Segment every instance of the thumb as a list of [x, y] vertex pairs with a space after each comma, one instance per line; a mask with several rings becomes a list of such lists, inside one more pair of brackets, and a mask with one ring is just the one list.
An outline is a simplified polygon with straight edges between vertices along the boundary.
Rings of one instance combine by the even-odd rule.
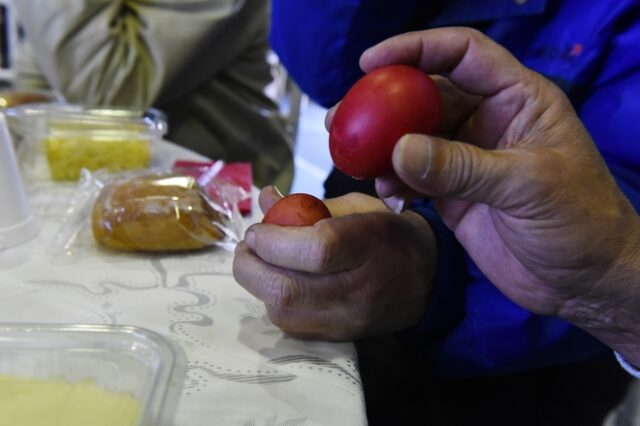
[[507, 198], [513, 187], [515, 175], [519, 162], [515, 160], [515, 154], [507, 150], [485, 150], [473, 145], [424, 135], [410, 134], [402, 137], [395, 146], [393, 154], [393, 166], [399, 178], [416, 191], [431, 197], [446, 197], [487, 204], [500, 207]]
[[274, 186], [270, 185], [265, 187], [260, 191], [258, 199], [258, 203], [263, 213], [265, 213], [278, 201], [283, 197], [282, 193]]

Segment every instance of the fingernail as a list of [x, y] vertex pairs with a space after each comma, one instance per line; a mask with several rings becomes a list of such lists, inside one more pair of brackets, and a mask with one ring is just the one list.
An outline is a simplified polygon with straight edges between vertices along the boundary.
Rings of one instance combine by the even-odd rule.
[[423, 135], [413, 135], [404, 135], [398, 142], [393, 154], [393, 163], [396, 171], [408, 175], [424, 179], [430, 172], [432, 164], [431, 144], [427, 142], [427, 138]]
[[335, 113], [339, 104], [340, 103], [338, 103], [327, 111], [324, 122], [326, 130], [329, 131], [331, 127]]
[[384, 204], [391, 210], [395, 212], [396, 213], [400, 213], [403, 211], [405, 202], [404, 198], [400, 196], [394, 195], [395, 196], [388, 197], [383, 199]]
[[255, 244], [255, 231], [250, 228], [246, 231], [245, 236], [245, 242], [253, 251]]
[[387, 198], [394, 194], [393, 187], [385, 180], [378, 178], [375, 182], [375, 189], [378, 196], [384, 200], [384, 198]]
[[283, 195], [279, 189], [274, 185], [273, 187], [272, 185], [273, 190], [278, 197], [281, 198], [283, 197]]

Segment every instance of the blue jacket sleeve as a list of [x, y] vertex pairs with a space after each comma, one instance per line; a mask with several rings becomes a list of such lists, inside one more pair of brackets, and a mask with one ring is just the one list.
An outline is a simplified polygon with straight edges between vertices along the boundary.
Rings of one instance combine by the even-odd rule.
[[361, 53], [374, 44], [402, 31], [409, 20], [413, 18], [412, 14], [416, 7], [416, 0], [397, 2], [385, 0], [272, 0], [272, 21], [270, 37], [271, 45], [289, 74], [302, 90], [315, 101], [325, 107], [330, 107], [336, 104], [357, 79], [362, 76], [358, 63]]
[[433, 372], [446, 377], [460, 378], [513, 373], [530, 369], [585, 360], [604, 350], [604, 346], [583, 331], [560, 319], [535, 315], [510, 301], [482, 274], [455, 239], [454, 235], [444, 224], [430, 203], [422, 202], [413, 205], [412, 209], [422, 215], [430, 224], [437, 239], [439, 256], [436, 278], [436, 286], [425, 315], [417, 325], [400, 333], [402, 340], [418, 348], [429, 362]]
[[614, 47], [602, 67], [599, 79], [588, 89], [590, 96], [577, 108], [580, 117], [592, 136], [619, 186], [640, 213], [640, 55], [630, 53], [640, 45], [640, 20], [636, 20], [635, 24], [617, 37], [614, 42]]

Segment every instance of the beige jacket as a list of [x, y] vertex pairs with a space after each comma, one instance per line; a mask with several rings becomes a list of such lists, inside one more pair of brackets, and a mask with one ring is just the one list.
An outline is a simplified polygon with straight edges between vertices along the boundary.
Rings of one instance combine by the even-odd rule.
[[292, 157], [293, 144], [277, 106], [265, 93], [265, 88], [272, 80], [271, 67], [267, 61], [270, 2], [266, 0], [20, 0], [15, 2], [18, 16], [34, 54], [36, 64], [50, 85], [62, 93], [67, 100], [92, 105], [104, 105], [143, 108], [154, 106], [166, 112], [169, 118], [169, 139], [214, 159], [253, 162], [255, 183], [259, 186], [273, 182], [286, 192], [291, 184], [293, 166]]

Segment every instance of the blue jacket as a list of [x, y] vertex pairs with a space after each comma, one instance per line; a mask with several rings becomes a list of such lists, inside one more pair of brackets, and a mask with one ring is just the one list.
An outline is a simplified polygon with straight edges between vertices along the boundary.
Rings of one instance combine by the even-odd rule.
[[[274, 0], [271, 42], [280, 59], [305, 93], [324, 106], [334, 105], [361, 74], [357, 60], [364, 49], [392, 35], [411, 30], [453, 25], [474, 26], [506, 47], [524, 64], [551, 79], [567, 93], [580, 117], [590, 132], [619, 185], [640, 211], [640, 3], [636, 0], [549, 1], [533, 0], [518, 2], [511, 0], [449, 0], [440, 9], [434, 0], [409, 0], [394, 2], [387, 0]], [[423, 202], [413, 206], [430, 222], [438, 241], [440, 257], [435, 290], [424, 318], [413, 328], [402, 333], [409, 341], [418, 345], [437, 373], [451, 377], [463, 377], [510, 373], [546, 366], [575, 362], [594, 356], [606, 348], [584, 332], [562, 320], [532, 314], [511, 302], [495, 288], [468, 257], [429, 203]]]

